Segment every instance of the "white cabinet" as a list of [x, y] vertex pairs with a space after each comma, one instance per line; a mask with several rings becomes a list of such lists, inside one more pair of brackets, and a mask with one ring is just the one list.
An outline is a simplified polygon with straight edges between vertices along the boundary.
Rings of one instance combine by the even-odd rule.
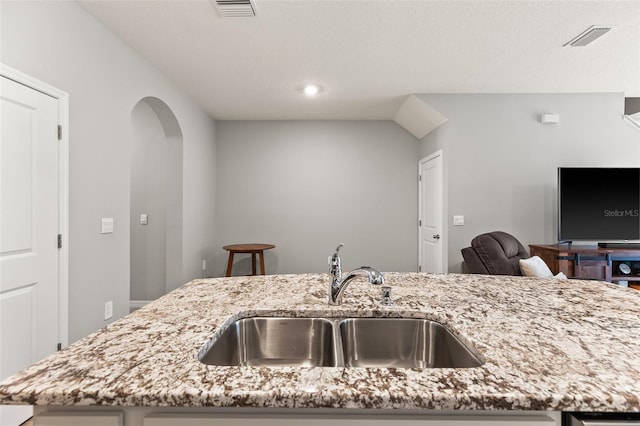
[[58, 411], [41, 413], [36, 415], [34, 419], [34, 426], [120, 426], [124, 426], [123, 413], [111, 411], [107, 412], [89, 411], [79, 411], [71, 410], [69, 411]]
[[142, 426], [286, 426], [431, 426], [548, 426], [559, 426], [559, 422], [545, 414], [509, 415], [485, 415], [481, 413], [460, 415], [408, 415], [404, 414], [366, 415], [319, 415], [313, 414], [275, 415], [260, 414], [254, 415], [179, 414], [166, 413], [155, 413], [145, 416]]
[[35, 426], [495, 426], [561, 426], [561, 413], [554, 411], [479, 411], [386, 410], [348, 409], [282, 409], [191, 407], [42, 407], [35, 406]]

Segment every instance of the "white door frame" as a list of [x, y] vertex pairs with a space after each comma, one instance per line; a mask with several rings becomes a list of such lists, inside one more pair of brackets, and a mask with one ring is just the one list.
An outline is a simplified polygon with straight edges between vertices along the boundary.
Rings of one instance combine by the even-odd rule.
[[[418, 176], [420, 179], [422, 164], [432, 160], [440, 156], [441, 162], [440, 186], [439, 190], [442, 208], [440, 218], [440, 222], [439, 226], [444, 237], [442, 239], [440, 247], [442, 251], [441, 256], [441, 269], [445, 274], [448, 270], [448, 234], [445, 228], [446, 222], [446, 200], [444, 188], [445, 187], [444, 176], [444, 169], [445, 165], [444, 158], [444, 154], [442, 149], [437, 151], [420, 160], [418, 164]], [[423, 260], [422, 245], [421, 226], [419, 221], [418, 230], [418, 265], [421, 265]], [[422, 185], [420, 181], [418, 188], [418, 219], [421, 220], [423, 215], [422, 208]]]
[[59, 341], [64, 348], [69, 345], [68, 321], [68, 280], [69, 258], [69, 149], [69, 97], [67, 93], [1, 63], [0, 64], [0, 75], [52, 97], [57, 100], [58, 108], [58, 124], [62, 129], [59, 141], [59, 223], [58, 228], [62, 238], [62, 248], [58, 250], [58, 270], [59, 314]]

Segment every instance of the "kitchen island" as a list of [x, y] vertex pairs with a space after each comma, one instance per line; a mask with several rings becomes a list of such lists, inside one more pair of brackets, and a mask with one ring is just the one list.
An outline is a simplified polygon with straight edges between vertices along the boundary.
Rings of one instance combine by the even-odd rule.
[[[392, 287], [393, 305], [387, 308], [380, 303], [380, 288], [358, 279], [346, 289], [341, 307], [328, 305], [328, 274], [277, 275], [195, 280], [0, 383], [0, 404], [32, 404], [38, 414], [51, 411], [124, 412], [125, 425], [151, 424], [155, 413], [199, 414], [216, 413], [401, 413], [405, 414], [466, 412], [521, 413], [575, 411], [640, 412], [640, 292], [601, 282], [455, 274], [441, 275], [385, 272], [386, 284]], [[196, 358], [201, 347], [236, 319], [256, 316], [311, 317], [399, 317], [424, 318], [439, 322], [479, 353], [484, 361], [482, 367], [425, 369], [309, 367], [242, 367], [205, 365]]]

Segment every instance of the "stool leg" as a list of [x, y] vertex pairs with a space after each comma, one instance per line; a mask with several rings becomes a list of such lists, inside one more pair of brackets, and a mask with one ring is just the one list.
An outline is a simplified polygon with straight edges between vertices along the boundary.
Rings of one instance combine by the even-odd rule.
[[229, 253], [228, 264], [227, 263], [226, 277], [230, 277], [231, 276], [233, 261], [234, 256], [234, 252], [230, 251]]
[[260, 261], [261, 275], [265, 275], [265, 269], [264, 256], [264, 252], [262, 251], [259, 252], [260, 257]]
[[252, 275], [256, 275], [256, 254], [255, 252], [251, 254], [252, 258]]

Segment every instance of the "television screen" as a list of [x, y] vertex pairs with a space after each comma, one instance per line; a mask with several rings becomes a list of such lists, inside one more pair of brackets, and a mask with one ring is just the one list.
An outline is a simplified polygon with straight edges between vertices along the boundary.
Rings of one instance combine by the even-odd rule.
[[559, 241], [617, 241], [640, 240], [640, 168], [558, 168], [558, 185]]

